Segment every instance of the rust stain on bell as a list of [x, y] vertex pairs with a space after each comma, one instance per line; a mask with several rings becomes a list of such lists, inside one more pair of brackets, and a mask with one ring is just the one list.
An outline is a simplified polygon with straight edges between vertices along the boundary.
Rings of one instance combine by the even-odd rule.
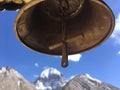
[[61, 55], [62, 57], [62, 66], [64, 67], [68, 66], [68, 55], [70, 55], [80, 53], [91, 49], [99, 45], [109, 37], [113, 31], [114, 27], [114, 16], [110, 8], [101, 0], [34, 0], [24, 6], [20, 11], [17, 17], [15, 22], [14, 27], [16, 34], [20, 41], [28, 47], [36, 51], [47, 54], [52, 55]]

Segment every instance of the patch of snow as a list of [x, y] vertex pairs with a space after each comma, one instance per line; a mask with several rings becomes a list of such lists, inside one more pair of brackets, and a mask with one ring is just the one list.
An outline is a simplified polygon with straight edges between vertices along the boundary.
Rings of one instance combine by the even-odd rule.
[[40, 83], [36, 85], [36, 89], [38, 89], [39, 90], [39, 89], [43, 90], [47, 89], [46, 88], [43, 84], [42, 82], [37, 82]]
[[40, 77], [43, 78], [48, 78], [50, 74], [51, 75], [53, 74], [60, 75], [62, 74], [56, 69], [52, 68], [48, 68], [46, 69], [41, 73]]
[[88, 74], [86, 74], [87, 78], [88, 78], [99, 83], [102, 83], [100, 80], [93, 78]]
[[75, 77], [75, 76], [74, 75], [69, 78], [72, 79]]
[[0, 69], [0, 73], [2, 73], [6, 72], [6, 68], [4, 67]]
[[19, 78], [23, 78], [23, 76], [13, 69], [12, 68], [12, 72]]
[[22, 81], [18, 81], [17, 83], [19, 87], [21, 83], [21, 82]]

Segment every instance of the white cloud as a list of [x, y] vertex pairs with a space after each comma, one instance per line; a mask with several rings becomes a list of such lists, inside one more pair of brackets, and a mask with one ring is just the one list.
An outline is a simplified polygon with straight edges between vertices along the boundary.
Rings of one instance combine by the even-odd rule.
[[73, 54], [75, 55], [70, 55], [68, 56], [68, 60], [71, 61], [77, 62], [81, 59], [82, 55], [80, 54]]
[[[81, 54], [74, 54], [72, 55], [68, 55], [68, 60], [71, 61], [76, 62], [80, 61], [80, 60], [82, 56]], [[62, 56], [53, 56], [55, 57], [59, 58], [58, 57], [62, 58]]]
[[111, 36], [111, 39], [112, 37], [115, 41], [115, 43], [120, 45], [120, 12], [116, 20], [115, 29]]
[[34, 64], [37, 69], [39, 66], [39, 65], [40, 64], [36, 63]]
[[120, 56], [120, 51], [118, 53]]

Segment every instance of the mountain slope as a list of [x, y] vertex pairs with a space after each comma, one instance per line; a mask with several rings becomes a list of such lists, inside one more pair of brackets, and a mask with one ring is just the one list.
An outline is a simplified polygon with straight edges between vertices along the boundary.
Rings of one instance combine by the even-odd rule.
[[66, 81], [62, 74], [57, 70], [53, 68], [47, 68], [44, 70], [43, 71], [40, 75], [39, 77], [35, 82], [36, 88], [39, 90], [61, 90], [62, 88], [66, 83]]
[[36, 90], [33, 84], [32, 84], [23, 78], [23, 76], [13, 69], [12, 69], [8, 67], [4, 67], [0, 69], [0, 90]]
[[64, 86], [62, 90], [120, 90], [120, 89], [117, 88], [109, 84], [107, 84], [103, 82], [102, 82], [99, 80], [95, 79], [91, 77], [87, 74], [85, 75], [80, 75], [75, 77], [71, 80]]

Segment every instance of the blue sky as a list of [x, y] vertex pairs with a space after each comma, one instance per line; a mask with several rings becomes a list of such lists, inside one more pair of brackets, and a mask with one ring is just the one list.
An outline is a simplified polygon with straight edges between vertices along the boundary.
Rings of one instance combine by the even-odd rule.
[[68, 78], [75, 75], [88, 73], [89, 74], [93, 77], [105, 82], [112, 84], [120, 88], [120, 68], [119, 70], [120, 64], [120, 4], [120, 0], [104, 0], [111, 8], [112, 9], [114, 14], [115, 14], [116, 24], [114, 32], [108, 40], [98, 47], [94, 49], [84, 53], [76, 55], [76, 59], [74, 56], [75, 61], [73, 59], [69, 61], [69, 66], [66, 68], [62, 68], [60, 64], [61, 62], [61, 58], [42, 54], [31, 50], [25, 47], [20, 43], [16, 37], [13, 26], [14, 24], [15, 18], [18, 12], [12, 12], [8, 11], [0, 12], [0, 67], [7, 66], [9, 66], [15, 69], [21, 73], [26, 79], [30, 81], [34, 81], [36, 78], [41, 72], [45, 67], [52, 67], [57, 69], [61, 72], [62, 72], [65, 77]]

